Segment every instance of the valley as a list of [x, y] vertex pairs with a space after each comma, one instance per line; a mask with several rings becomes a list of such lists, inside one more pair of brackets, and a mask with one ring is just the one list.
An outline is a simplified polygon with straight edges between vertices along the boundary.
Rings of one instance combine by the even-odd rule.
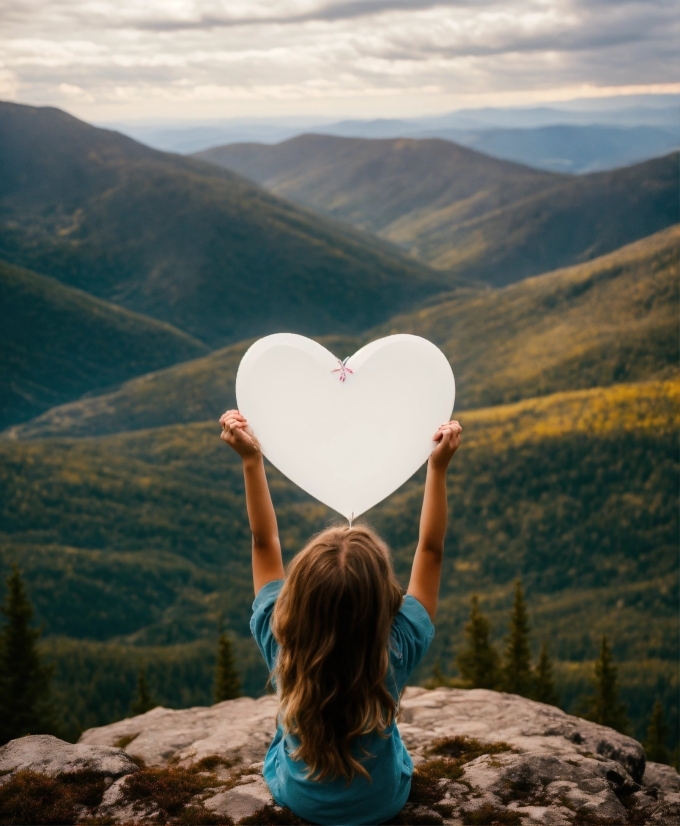
[[304, 134], [277, 145], [234, 144], [198, 152], [196, 156], [250, 178], [277, 194], [390, 241], [436, 269], [500, 286], [553, 269], [587, 261], [678, 222], [677, 184], [678, 152], [621, 169], [579, 176], [563, 175], [489, 157], [473, 150], [444, 140], [410, 139], [373, 140]]
[[[203, 160], [156, 152], [114, 132], [96, 129], [57, 110], [0, 103], [0, 288], [3, 307], [0, 448], [0, 579], [18, 564], [44, 634], [42, 649], [55, 667], [54, 688], [61, 726], [68, 736], [127, 715], [139, 667], [144, 667], [154, 700], [175, 707], [210, 703], [218, 627], [230, 632], [245, 693], [265, 692], [266, 674], [248, 629], [252, 593], [249, 535], [240, 465], [219, 439], [218, 416], [236, 403], [233, 383], [242, 354], [257, 336], [286, 330], [313, 336], [341, 358], [381, 335], [420, 334], [440, 346], [452, 365], [457, 385], [456, 416], [464, 425], [464, 444], [450, 470], [447, 552], [435, 642], [412, 680], [424, 683], [437, 663], [446, 677], [456, 677], [455, 661], [473, 592], [478, 594], [497, 643], [502, 646], [516, 577], [526, 588], [535, 652], [548, 641], [564, 706], [572, 711], [587, 685], [602, 633], [611, 643], [635, 731], [641, 737], [653, 702], [662, 699], [671, 727], [678, 721], [677, 438], [680, 417], [677, 153], [630, 167], [576, 178], [501, 161], [443, 141], [298, 139], [270, 148], [227, 147], [232, 155]], [[389, 541], [400, 582], [406, 584], [416, 539], [423, 471], [365, 516]], [[268, 468], [286, 559], [337, 516]]]

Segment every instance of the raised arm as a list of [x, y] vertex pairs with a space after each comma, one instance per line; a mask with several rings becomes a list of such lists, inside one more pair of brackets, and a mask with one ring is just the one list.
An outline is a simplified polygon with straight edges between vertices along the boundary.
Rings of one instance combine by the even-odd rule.
[[262, 454], [257, 441], [245, 418], [236, 409], [227, 412], [219, 419], [222, 429], [221, 439], [231, 446], [241, 457], [243, 466], [247, 511], [252, 535], [252, 557], [253, 579], [255, 594], [267, 583], [284, 577], [284, 569], [276, 517], [267, 482]]
[[432, 621], [434, 621], [437, 607], [447, 519], [446, 475], [449, 462], [459, 445], [462, 428], [457, 421], [451, 421], [441, 426], [433, 438], [438, 443], [429, 458], [420, 525], [419, 539], [415, 554], [407, 593], [418, 599], [427, 611]]

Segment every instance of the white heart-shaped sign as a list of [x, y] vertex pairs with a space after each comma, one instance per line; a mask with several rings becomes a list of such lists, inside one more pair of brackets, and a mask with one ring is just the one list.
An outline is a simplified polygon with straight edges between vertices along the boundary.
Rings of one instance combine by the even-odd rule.
[[236, 379], [237, 404], [258, 438], [264, 455], [288, 478], [305, 491], [351, 520], [381, 501], [400, 486], [428, 459], [434, 445], [432, 438], [439, 425], [449, 419], [455, 399], [455, 384], [452, 370], [444, 354], [433, 343], [414, 335], [393, 335], [369, 343], [343, 363], [319, 343], [297, 334], [275, 334], [262, 338], [252, 345], [241, 360]]

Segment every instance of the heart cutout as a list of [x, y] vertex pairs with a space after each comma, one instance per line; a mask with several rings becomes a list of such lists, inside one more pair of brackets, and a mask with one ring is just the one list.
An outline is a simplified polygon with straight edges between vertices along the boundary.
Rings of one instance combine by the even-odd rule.
[[351, 521], [395, 491], [427, 460], [435, 444], [431, 439], [439, 426], [450, 418], [455, 398], [455, 382], [448, 360], [436, 346], [422, 337], [402, 334], [385, 337], [368, 344], [346, 360], [343, 370], [340, 361], [319, 343], [297, 334], [274, 334], [256, 341], [241, 359], [236, 379], [236, 395], [239, 408], [251, 425], [265, 456], [292, 482]]

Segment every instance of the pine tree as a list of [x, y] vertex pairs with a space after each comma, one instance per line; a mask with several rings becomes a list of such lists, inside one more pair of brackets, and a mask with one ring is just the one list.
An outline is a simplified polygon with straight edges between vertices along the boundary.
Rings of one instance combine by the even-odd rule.
[[625, 707], [621, 702], [619, 696], [617, 669], [613, 663], [606, 636], [602, 636], [600, 655], [595, 664], [594, 695], [586, 701], [585, 716], [595, 722], [615, 729], [623, 733], [628, 733], [629, 725]]
[[670, 753], [667, 747], [666, 743], [668, 731], [664, 718], [663, 709], [661, 702], [657, 700], [654, 705], [644, 745], [647, 761], [670, 764], [671, 760]]
[[535, 673], [535, 684], [534, 697], [537, 701], [557, 706], [559, 703], [559, 697], [555, 685], [552, 670], [552, 663], [548, 651], [547, 644], [543, 643]]
[[7, 581], [7, 592], [6, 603], [0, 610], [6, 619], [0, 633], [0, 745], [26, 734], [52, 733], [56, 730], [49, 698], [52, 669], [42, 663], [37, 646], [41, 631], [31, 628], [33, 610], [17, 567], [13, 565], [13, 570]]
[[433, 689], [445, 686], [450, 686], [451, 680], [445, 676], [442, 670], [440, 659], [437, 659], [433, 665], [431, 677], [425, 681], [424, 686], [429, 689]]
[[241, 689], [239, 677], [234, 661], [231, 641], [225, 632], [219, 635], [214, 697], [216, 702], [238, 698]]
[[510, 628], [506, 643], [502, 676], [502, 686], [505, 691], [527, 697], [533, 696], [534, 684], [534, 677], [531, 666], [531, 655], [529, 635], [530, 629], [527, 610], [522, 588], [521, 581], [517, 579], [515, 587], [515, 593], [510, 620]]
[[131, 710], [134, 715], [138, 715], [143, 714], [157, 706], [157, 703], [151, 698], [148, 687], [145, 674], [144, 669], [140, 668], [138, 672], [136, 691], [136, 695], [131, 705]]
[[490, 628], [489, 620], [480, 612], [478, 596], [472, 595], [471, 610], [469, 620], [464, 629], [466, 637], [466, 647], [457, 655], [457, 665], [463, 679], [467, 681], [472, 688], [485, 688], [494, 689], [498, 687], [499, 679], [499, 655], [489, 640]]

